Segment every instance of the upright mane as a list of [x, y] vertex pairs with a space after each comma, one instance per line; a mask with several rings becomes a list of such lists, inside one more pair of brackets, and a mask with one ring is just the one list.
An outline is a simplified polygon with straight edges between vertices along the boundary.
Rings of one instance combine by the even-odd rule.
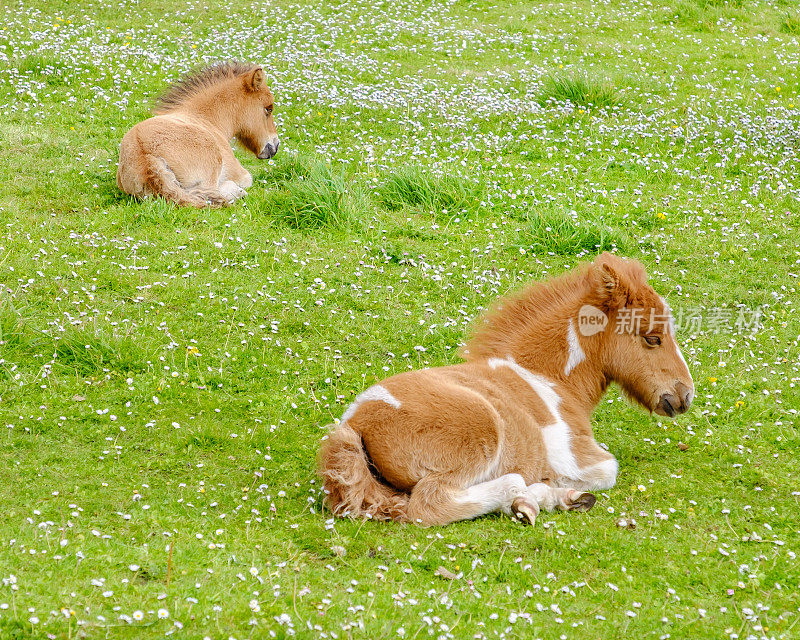
[[[507, 356], [520, 341], [529, 341], [535, 334], [544, 339], [540, 343], [547, 343], [546, 334], [562, 337], [566, 330], [566, 320], [584, 304], [589, 304], [610, 312], [608, 301], [603, 299], [601, 270], [604, 264], [612, 266], [624, 280], [627, 299], [619, 300], [618, 307], [636, 304], [645, 308], [655, 305], [658, 298], [647, 285], [645, 271], [641, 264], [634, 260], [626, 260], [612, 254], [604, 253], [593, 262], [542, 283], [534, 283], [499, 300], [477, 323], [470, 338], [462, 350], [463, 357], [468, 360]], [[541, 357], [547, 358], [548, 353], [540, 353]]]
[[191, 72], [173, 85], [163, 94], [158, 98], [154, 113], [162, 114], [172, 111], [182, 106], [188, 100], [194, 97], [202, 91], [221, 82], [247, 73], [256, 69], [259, 65], [235, 61], [222, 62]]
[[549, 324], [556, 317], [563, 317], [567, 307], [575, 303], [587, 293], [586, 283], [589, 266], [584, 265], [576, 271], [569, 272], [544, 282], [531, 284], [498, 300], [477, 322], [472, 335], [461, 352], [467, 360], [506, 356], [510, 345], [523, 335], [529, 333], [536, 325]]

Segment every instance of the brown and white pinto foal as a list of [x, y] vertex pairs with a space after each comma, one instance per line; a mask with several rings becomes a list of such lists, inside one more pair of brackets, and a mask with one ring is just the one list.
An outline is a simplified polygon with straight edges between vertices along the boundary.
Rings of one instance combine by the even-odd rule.
[[[669, 305], [648, 285], [642, 264], [606, 253], [588, 265], [543, 284], [535, 284], [500, 302], [477, 329], [464, 351], [466, 363], [397, 374], [365, 390], [347, 409], [337, 427], [324, 439], [318, 460], [328, 505], [336, 515], [416, 522], [425, 525], [444, 524], [501, 510], [533, 524], [540, 508], [589, 510], [596, 500], [588, 491], [613, 487], [619, 470], [615, 457], [596, 443], [589, 418], [611, 381], [619, 384], [627, 395], [654, 413], [671, 416], [688, 410], [694, 394], [692, 378], [675, 339]], [[604, 321], [585, 330], [581, 320], [586, 314]], [[620, 332], [621, 319], [633, 317], [640, 319]]]
[[241, 165], [232, 152], [230, 140], [235, 136], [239, 143], [260, 159], [269, 159], [277, 153], [279, 142], [273, 118], [273, 96], [266, 83], [263, 69], [258, 65], [230, 62], [211, 66], [188, 76], [173, 86], [160, 98], [155, 116], [135, 125], [122, 139], [117, 176], [118, 188], [136, 197], [159, 196], [180, 205], [198, 207], [227, 205], [244, 195], [253, 182], [251, 174]]

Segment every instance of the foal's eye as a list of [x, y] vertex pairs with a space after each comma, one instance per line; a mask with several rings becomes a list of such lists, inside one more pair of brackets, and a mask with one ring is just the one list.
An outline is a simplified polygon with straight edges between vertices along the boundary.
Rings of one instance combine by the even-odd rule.
[[273, 108], [272, 106], [267, 106], [269, 107], [265, 107], [265, 111], [268, 116], [272, 114]]
[[651, 335], [652, 336], [644, 336], [644, 339], [646, 343], [650, 346], [660, 346], [661, 344], [661, 339], [659, 336], [655, 336]]

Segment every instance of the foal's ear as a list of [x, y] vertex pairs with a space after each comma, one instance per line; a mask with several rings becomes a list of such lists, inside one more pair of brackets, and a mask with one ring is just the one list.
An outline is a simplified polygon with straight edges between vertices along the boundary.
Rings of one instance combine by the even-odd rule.
[[265, 75], [263, 70], [260, 66], [249, 73], [246, 79], [246, 85], [248, 89], [254, 92], [260, 91], [265, 84]]
[[601, 261], [596, 268], [599, 278], [598, 293], [606, 309], [610, 309], [623, 306], [627, 299], [629, 288], [625, 277], [615, 266], [606, 261]]

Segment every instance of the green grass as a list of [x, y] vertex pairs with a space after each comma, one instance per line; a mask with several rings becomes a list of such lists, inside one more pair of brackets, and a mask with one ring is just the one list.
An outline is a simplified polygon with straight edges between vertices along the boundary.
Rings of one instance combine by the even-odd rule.
[[580, 220], [576, 212], [568, 213], [551, 209], [541, 211], [532, 211], [527, 214], [521, 237], [522, 241], [518, 248], [537, 253], [555, 254], [568, 257], [599, 254], [605, 251], [621, 251], [626, 254], [631, 244], [625, 233], [608, 225], [601, 220], [588, 216]]
[[594, 108], [614, 107], [623, 101], [618, 92], [608, 81], [595, 79], [585, 75], [577, 75], [575, 76], [556, 76], [547, 78], [539, 96], [540, 103], [545, 104], [549, 102], [567, 102], [577, 107]]
[[[0, 532], [0, 638], [281, 638], [794, 638], [800, 628], [798, 486], [798, 275], [800, 271], [797, 47], [792, 3], [680, 1], [594, 3], [468, 2], [230, 2], [224, 7], [173, 0], [126, 5], [25, 0], [4, 6], [0, 37]], [[595, 434], [620, 460], [620, 479], [589, 514], [546, 514], [530, 529], [500, 514], [431, 529], [331, 519], [323, 508], [314, 462], [321, 436], [358, 393], [386, 375], [453, 362], [474, 318], [500, 296], [527, 283], [561, 273], [604, 249], [642, 260], [654, 285], [685, 321], [677, 333], [698, 388], [693, 409], [673, 422], [646, 415], [610, 389], [592, 418]], [[281, 152], [269, 162], [235, 151], [255, 180], [246, 198], [229, 208], [197, 211], [155, 201], [138, 202], [119, 192], [114, 181], [119, 140], [128, 128], [145, 117], [166, 83], [207, 60], [260, 59], [275, 93]], [[739, 333], [732, 325], [740, 307], [764, 309], [759, 331]], [[449, 581], [436, 573], [440, 565], [459, 577]]]
[[255, 205], [256, 210], [268, 217], [282, 222], [292, 228], [312, 230], [324, 228], [339, 229], [356, 228], [363, 224], [365, 215], [370, 205], [364, 189], [354, 183], [344, 174], [333, 170], [323, 163], [318, 163], [306, 169], [292, 163], [276, 176], [277, 188], [267, 195], [264, 202]]
[[784, 33], [795, 35], [800, 34], [800, 16], [796, 13], [788, 13], [780, 19], [780, 31]]
[[121, 338], [114, 336], [104, 336], [85, 331], [76, 331], [63, 336], [52, 348], [53, 358], [59, 366], [73, 372], [80, 377], [88, 377], [112, 370], [121, 375], [144, 369], [144, 357], [135, 340], [130, 337]]
[[471, 183], [461, 178], [446, 175], [440, 176], [433, 175], [418, 168], [406, 168], [392, 174], [388, 178], [378, 189], [378, 196], [382, 204], [391, 211], [397, 211], [407, 207], [423, 212], [433, 213], [438, 218], [452, 219], [469, 216], [479, 210], [484, 190], [480, 183]]

